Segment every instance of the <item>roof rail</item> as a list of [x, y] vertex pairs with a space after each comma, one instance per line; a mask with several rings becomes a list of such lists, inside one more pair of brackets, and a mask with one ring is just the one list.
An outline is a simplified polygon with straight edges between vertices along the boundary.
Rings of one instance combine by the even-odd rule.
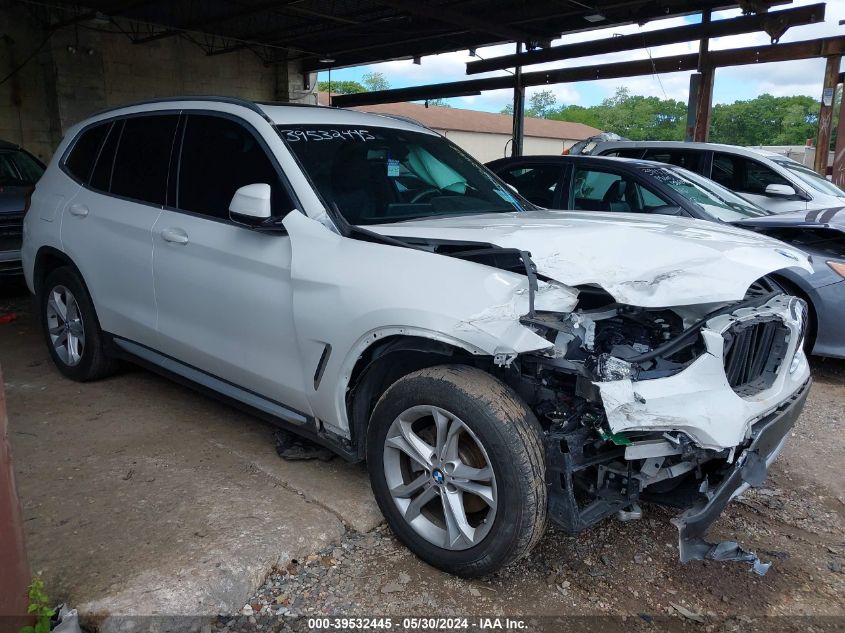
[[203, 95], [189, 95], [185, 96], [173, 96], [150, 99], [115, 106], [98, 111], [89, 116], [95, 116], [126, 108], [159, 103], [168, 103], [182, 101], [202, 101], [222, 103], [241, 106], [249, 109], [261, 115], [262, 117], [267, 118], [265, 113], [259, 106], [257, 102], [237, 97], [227, 96]]

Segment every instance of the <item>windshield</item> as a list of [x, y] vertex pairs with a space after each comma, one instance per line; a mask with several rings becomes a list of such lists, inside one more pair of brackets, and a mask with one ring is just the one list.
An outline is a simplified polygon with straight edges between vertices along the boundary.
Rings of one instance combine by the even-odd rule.
[[388, 128], [311, 125], [280, 125], [276, 128], [327, 203], [337, 209], [349, 223], [360, 225], [388, 223], [421, 218], [521, 211], [534, 207], [515, 194], [482, 166], [466, 155], [456, 146], [442, 137], [430, 134]]
[[802, 183], [824, 194], [839, 197], [845, 197], [845, 192], [831, 182], [814, 171], [794, 161], [774, 160], [778, 165], [787, 169], [792, 174], [800, 179]]
[[31, 186], [35, 184], [43, 173], [44, 169], [35, 159], [24, 151], [16, 150], [11, 150], [7, 151], [0, 151], [0, 186]]
[[657, 167], [643, 168], [643, 172], [668, 186], [687, 199], [698, 205], [708, 216], [726, 222], [738, 221], [750, 217], [756, 217], [772, 215], [772, 213], [743, 199], [717, 183], [699, 175], [681, 168]]

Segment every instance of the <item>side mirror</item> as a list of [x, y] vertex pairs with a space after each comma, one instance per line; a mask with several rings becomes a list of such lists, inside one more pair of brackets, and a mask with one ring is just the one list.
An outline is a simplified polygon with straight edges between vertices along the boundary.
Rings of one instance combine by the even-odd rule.
[[675, 205], [662, 205], [652, 209], [652, 213], [661, 215], [674, 216], [686, 216], [686, 212], [679, 206]]
[[788, 185], [776, 184], [768, 184], [765, 190], [765, 195], [770, 197], [783, 198], [789, 198], [798, 195], [794, 188]]
[[251, 226], [260, 226], [271, 217], [271, 188], [269, 184], [260, 183], [241, 186], [235, 193], [229, 205], [229, 214], [232, 221]]

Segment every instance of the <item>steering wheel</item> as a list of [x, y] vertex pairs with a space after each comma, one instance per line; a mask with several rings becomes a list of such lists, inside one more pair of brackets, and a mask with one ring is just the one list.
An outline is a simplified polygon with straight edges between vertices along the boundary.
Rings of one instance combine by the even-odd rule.
[[414, 195], [411, 201], [412, 205], [414, 203], [420, 202], [422, 198], [440, 193], [440, 190], [433, 188], [429, 188], [421, 191]]

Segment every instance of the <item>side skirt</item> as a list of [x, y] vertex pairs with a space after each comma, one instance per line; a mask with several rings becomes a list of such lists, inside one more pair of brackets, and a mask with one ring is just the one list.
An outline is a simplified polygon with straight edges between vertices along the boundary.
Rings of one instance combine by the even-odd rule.
[[305, 438], [331, 450], [349, 462], [362, 461], [349, 441], [338, 436], [320, 431], [317, 419], [201, 370], [140, 344], [103, 332], [108, 341], [108, 354], [138, 365], [211, 397], [280, 428]]

